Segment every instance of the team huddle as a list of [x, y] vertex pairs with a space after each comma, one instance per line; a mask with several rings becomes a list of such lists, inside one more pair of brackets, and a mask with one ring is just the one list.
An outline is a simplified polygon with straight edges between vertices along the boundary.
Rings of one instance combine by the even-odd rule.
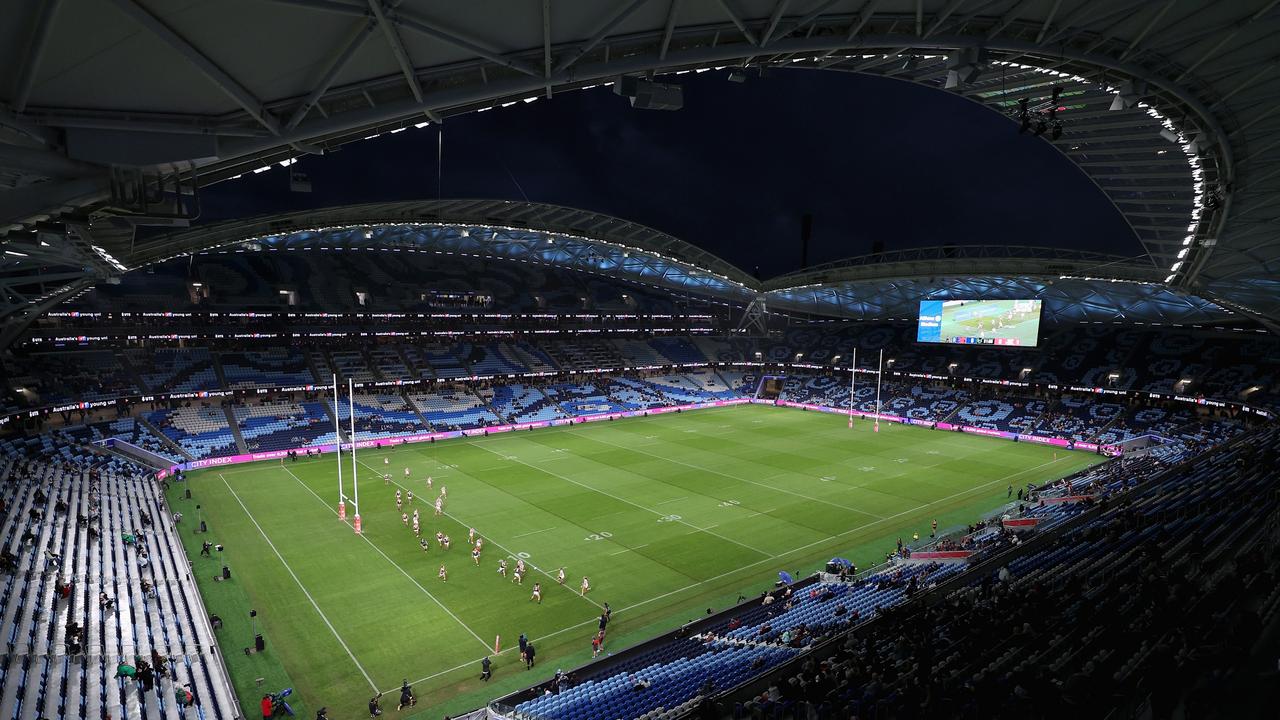
[[[430, 552], [431, 544], [427, 537], [423, 537], [419, 511], [414, 505], [414, 493], [401, 485], [395, 491], [395, 503], [403, 524], [411, 528], [423, 552]], [[514, 569], [509, 566], [508, 558], [499, 558], [497, 572], [505, 578], [511, 570], [510, 580], [515, 584], [522, 585], [527, 571], [525, 559], [516, 557]], [[468, 542], [471, 547], [471, 558], [475, 566], [479, 567], [484, 544], [483, 538], [479, 536], [475, 528], [469, 528]], [[447, 499], [447, 487], [442, 483], [434, 503], [435, 517], [445, 516], [444, 506]], [[449, 551], [451, 542], [450, 536], [438, 530], [435, 534], [436, 544], [440, 551]], [[534, 582], [530, 601], [542, 602], [542, 587], [540, 582]], [[555, 575], [556, 583], [564, 586], [567, 576], [565, 567], [559, 567]], [[591, 589], [588, 577], [583, 575], [579, 589], [580, 595], [584, 596]], [[446, 564], [442, 562], [436, 574], [442, 582], [447, 582], [448, 574]], [[429, 475], [425, 481], [428, 493], [434, 492], [433, 478]], [[385, 485], [391, 485], [391, 474], [388, 470], [383, 475]], [[403, 474], [407, 482], [411, 475], [410, 468], [406, 467]], [[389, 467], [390, 459], [384, 457], [384, 468]]]

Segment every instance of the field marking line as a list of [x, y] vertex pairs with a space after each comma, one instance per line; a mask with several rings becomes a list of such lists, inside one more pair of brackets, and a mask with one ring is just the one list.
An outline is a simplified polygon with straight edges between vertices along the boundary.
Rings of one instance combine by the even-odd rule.
[[726, 473], [672, 458], [659, 455], [639, 449], [629, 447], [605, 440], [593, 437], [587, 439], [624, 450], [631, 450], [655, 458], [687, 467], [749, 484], [758, 486], [798, 497], [815, 502], [832, 506], [876, 518], [882, 518], [880, 515], [842, 504], [814, 497], [763, 482], [750, 480]]
[[[746, 569], [808, 548], [821, 543], [836, 539], [870, 526], [877, 525], [881, 521], [875, 521], [848, 530], [844, 532], [802, 547], [786, 551], [776, 556], [738, 567], [724, 573], [647, 599], [619, 609], [615, 612], [622, 613], [723, 578]], [[985, 484], [969, 488], [947, 497], [924, 504], [885, 519], [892, 519], [985, 487], [1003, 482], [1023, 473], [1055, 463], [1055, 460], [1036, 466], [1024, 469]], [[597, 619], [593, 618], [532, 639], [538, 642], [596, 623]], [[426, 681], [477, 663], [484, 657], [493, 657], [491, 653], [469, 662], [438, 672], [415, 681], [414, 684]], [[512, 648], [498, 652], [499, 656], [507, 654]], [[643, 420], [650, 418], [637, 418]]]
[[1018, 475], [1053, 464], [1064, 458], [1059, 458], [1033, 467], [1024, 469], [984, 484], [971, 487], [959, 492], [878, 520], [872, 521], [837, 534], [800, 547], [785, 551], [772, 557], [741, 566], [729, 571], [617, 610], [619, 613], [639, 607], [647, 604], [728, 576], [740, 571], [805, 550], [820, 544], [841, 538], [847, 535], [898, 517], [945, 502], [959, 496], [1004, 482]]
[[[420, 583], [401, 566], [391, 558], [380, 548], [364, 535], [360, 533], [359, 537], [363, 540], [389, 563], [394, 567], [438, 606], [443, 610], [479, 642], [485, 647], [490, 646], [452, 611]], [[309, 487], [283, 463], [281, 467], [331, 512], [337, 515], [337, 511], [330, 507], [327, 502], [317, 494]], [[350, 525], [347, 521], [343, 519], [343, 524]]]
[[524, 533], [518, 535], [514, 535], [512, 539], [518, 539], [524, 537], [533, 535], [548, 531], [555, 530], [555, 527], [551, 527]]
[[635, 547], [625, 548], [609, 554], [609, 556], [614, 556], [622, 554], [643, 548], [648, 546], [649, 542]]
[[257, 529], [272, 551], [301, 590], [317, 613], [321, 618], [373, 690], [377, 693], [377, 688], [372, 679], [333, 625], [278, 550], [274, 544], [223, 475], [219, 472], [219, 477], [224, 483], [228, 490]]
[[687, 495], [684, 497], [676, 498], [656, 503], [656, 505], [662, 505], [689, 499]]
[[[535, 564], [530, 560], [526, 560], [526, 564], [537, 572], [542, 574], [560, 586], [572, 593], [572, 589], [569, 585], [559, 583], [554, 575]], [[500, 543], [491, 536], [487, 536], [482, 533], [481, 537], [488, 537], [487, 541], [495, 546], [500, 550], [508, 554], [512, 559], [520, 559], [518, 555]], [[465, 523], [456, 516], [446, 511], [442, 510], [442, 514], [460, 525], [467, 528], [472, 528], [475, 526]], [[592, 599], [588, 598], [584, 595], [579, 595], [580, 598], [603, 610], [603, 606]], [[370, 466], [362, 461], [357, 460], [357, 462], [376, 473], [376, 468]], [[392, 484], [407, 491], [409, 489], [393, 479]]]
[[[539, 467], [522, 460], [517, 459], [512, 461], [554, 476], [570, 483], [646, 511], [664, 518], [675, 517], [598, 489], [572, 479], [548, 469]], [[769, 553], [754, 547], [733, 540], [717, 533], [712, 532], [679, 518], [673, 521], [752, 551], [767, 557]], [[486, 448], [481, 448], [488, 452], [495, 452]]]

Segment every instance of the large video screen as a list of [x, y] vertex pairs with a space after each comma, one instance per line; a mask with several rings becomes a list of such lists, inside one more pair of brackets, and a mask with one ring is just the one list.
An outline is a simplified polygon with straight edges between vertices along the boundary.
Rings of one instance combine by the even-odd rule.
[[947, 343], [1023, 347], [1035, 347], [1038, 343], [1041, 300], [922, 300], [920, 304], [917, 342], [928, 343]]

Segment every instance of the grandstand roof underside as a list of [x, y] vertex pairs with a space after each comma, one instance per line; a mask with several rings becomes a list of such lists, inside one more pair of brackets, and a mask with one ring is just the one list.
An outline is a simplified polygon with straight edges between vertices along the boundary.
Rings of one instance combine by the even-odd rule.
[[[191, 0], [63, 0], [13, 3], [0, 20], [0, 162], [0, 226], [16, 237], [34, 221], [90, 208], [98, 220], [109, 214], [112, 166], [199, 173], [199, 183], [216, 182], [261, 166], [421, 123], [608, 82], [621, 75], [661, 74], [709, 67], [816, 68], [894, 77], [944, 91], [950, 68], [977, 66], [980, 74], [950, 90], [1007, 116], [1024, 97], [1032, 109], [1046, 109], [1057, 86], [1063, 137], [1052, 143], [1093, 180], [1120, 210], [1147, 252], [1139, 260], [1172, 297], [1199, 296], [1268, 322], [1280, 317], [1280, 139], [1280, 121], [1272, 111], [1280, 94], [1280, 68], [1272, 40], [1280, 20], [1277, 0], [1180, 0], [573, 0], [494, 0], [485, 4], [322, 0]], [[96, 244], [132, 267], [131, 242], [87, 226], [59, 251], [85, 254], [84, 271], [104, 275], [114, 270], [83, 247]]]
[[1046, 320], [1061, 322], [1130, 322], [1214, 324], [1243, 319], [1224, 307], [1160, 283], [1157, 270], [1120, 256], [1038, 247], [962, 246], [919, 249], [848, 259], [761, 282], [718, 257], [650, 228], [591, 212], [534, 203], [494, 200], [448, 200], [356, 205], [219, 223], [140, 243], [135, 256], [151, 263], [193, 251], [341, 250], [360, 246], [478, 256], [549, 265], [607, 276], [744, 305], [759, 295], [770, 309], [835, 318], [864, 319], [914, 318], [920, 298], [1043, 298]]

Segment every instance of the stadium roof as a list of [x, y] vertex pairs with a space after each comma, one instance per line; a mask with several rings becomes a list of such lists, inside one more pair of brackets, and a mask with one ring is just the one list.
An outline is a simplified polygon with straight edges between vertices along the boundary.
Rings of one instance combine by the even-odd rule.
[[[747, 66], [751, 72], [812, 68], [883, 75], [963, 95], [1011, 118], [1025, 98], [1033, 133], [1046, 120], [1045, 138], [1077, 164], [1116, 204], [1147, 251], [1135, 263], [1151, 268], [1172, 295], [1202, 297], [1265, 321], [1280, 317], [1280, 143], [1274, 107], [1280, 88], [1273, 38], [1280, 16], [1277, 0], [1114, 0], [543, 0], [494, 0], [486, 4], [323, 0], [191, 0], [63, 0], [11, 3], [0, 22], [0, 133], [0, 223], [25, 261], [2, 255], [4, 301], [33, 306], [83, 285], [133, 262], [131, 225], [181, 221], [182, 211], [162, 212], [161, 178], [188, 195], [201, 185], [386, 132], [598, 85], [619, 78]], [[25, 230], [50, 217], [72, 221], [64, 237], [28, 235]], [[1062, 121], [1060, 138], [1052, 140], [1054, 121]], [[32, 251], [45, 261], [37, 273]]]
[[600, 214], [551, 205], [498, 200], [447, 200], [355, 205], [224, 222], [155, 238], [136, 246], [132, 258], [139, 263], [160, 262], [183, 254], [218, 249], [276, 250], [288, 248], [339, 249], [354, 247], [410, 248], [554, 265], [746, 305], [759, 297], [769, 309], [848, 319], [908, 319], [915, 316], [920, 298], [1043, 298], [1047, 320], [1069, 322], [1122, 322], [1206, 324], [1238, 320], [1228, 308], [1161, 283], [1159, 270], [1120, 256], [1040, 247], [950, 246], [871, 255], [818, 266], [762, 282], [716, 256], [650, 228]]

